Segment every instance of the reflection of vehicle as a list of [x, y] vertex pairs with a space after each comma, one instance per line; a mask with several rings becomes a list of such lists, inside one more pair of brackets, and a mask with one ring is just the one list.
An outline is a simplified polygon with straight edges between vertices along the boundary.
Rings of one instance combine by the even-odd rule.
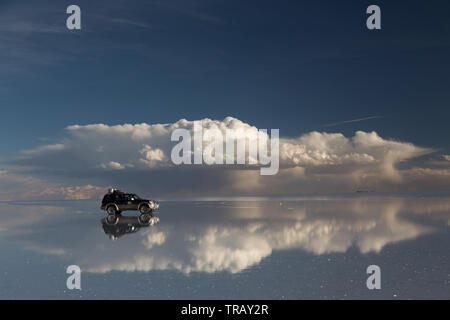
[[138, 210], [142, 214], [152, 213], [155, 210], [159, 208], [159, 202], [152, 200], [142, 199], [135, 194], [130, 193], [126, 193], [116, 189], [110, 189], [109, 191], [103, 198], [101, 206], [101, 209], [106, 211], [109, 215], [119, 214], [123, 211], [130, 210]]
[[138, 217], [128, 217], [122, 216], [118, 214], [114, 215], [109, 215], [105, 218], [101, 220], [103, 228], [105, 234], [109, 235], [110, 239], [115, 240], [128, 234], [137, 233], [140, 229], [156, 224], [160, 219], [147, 213], [142, 215]]

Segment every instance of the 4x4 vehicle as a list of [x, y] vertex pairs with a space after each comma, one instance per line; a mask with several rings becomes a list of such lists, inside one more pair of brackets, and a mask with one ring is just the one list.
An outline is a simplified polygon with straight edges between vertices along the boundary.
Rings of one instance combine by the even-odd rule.
[[151, 213], [155, 210], [159, 208], [159, 204], [157, 201], [144, 199], [141, 198], [135, 194], [123, 192], [119, 190], [115, 189], [110, 189], [106, 195], [103, 198], [101, 206], [101, 209], [106, 211], [110, 215], [119, 214], [123, 211], [132, 210], [138, 210], [142, 214], [146, 214]]

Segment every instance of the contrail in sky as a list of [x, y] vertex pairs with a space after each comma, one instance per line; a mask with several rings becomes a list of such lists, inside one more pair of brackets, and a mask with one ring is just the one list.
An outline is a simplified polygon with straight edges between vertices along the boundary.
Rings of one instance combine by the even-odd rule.
[[371, 116], [367, 117], [361, 118], [349, 120], [333, 123], [323, 125], [323, 127], [330, 127], [337, 126], [342, 124], [353, 123], [368, 120], [374, 119], [383, 118], [382, 116]]

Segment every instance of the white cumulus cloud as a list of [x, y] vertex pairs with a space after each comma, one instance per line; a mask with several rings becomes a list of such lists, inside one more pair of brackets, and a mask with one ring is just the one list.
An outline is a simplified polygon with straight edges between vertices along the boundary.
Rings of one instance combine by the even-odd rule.
[[[21, 170], [26, 167], [28, 175], [60, 176], [64, 178], [85, 177], [85, 184], [96, 185], [113, 185], [167, 195], [250, 194], [332, 192], [353, 192], [360, 189], [378, 191], [419, 191], [423, 189], [420, 184], [410, 184], [413, 180], [428, 186], [437, 175], [435, 169], [418, 165], [407, 165], [409, 160], [415, 159], [432, 152], [432, 149], [381, 137], [378, 133], [358, 131], [351, 138], [339, 133], [311, 132], [295, 138], [280, 138], [280, 171], [276, 176], [260, 177], [258, 166], [214, 166], [202, 165], [177, 167], [170, 161], [171, 150], [178, 142], [171, 142], [171, 134], [176, 129], [186, 129], [193, 135], [194, 121], [183, 119], [176, 122], [165, 124], [137, 124], [109, 125], [103, 124], [73, 125], [66, 128], [66, 136], [57, 144], [40, 146], [23, 152], [8, 171]], [[228, 130], [234, 130], [238, 140], [247, 142], [248, 133], [257, 132], [257, 128], [236, 118], [228, 117], [223, 120], [202, 119], [203, 128], [217, 129], [225, 136]], [[441, 190], [449, 187], [450, 181], [438, 177], [434, 182], [437, 189]]]

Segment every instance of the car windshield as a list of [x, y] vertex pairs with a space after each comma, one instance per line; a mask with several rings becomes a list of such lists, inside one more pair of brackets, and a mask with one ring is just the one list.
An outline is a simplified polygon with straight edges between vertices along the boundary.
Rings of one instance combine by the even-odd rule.
[[131, 196], [134, 197], [136, 199], [140, 199], [140, 197], [138, 195], [134, 194]]

